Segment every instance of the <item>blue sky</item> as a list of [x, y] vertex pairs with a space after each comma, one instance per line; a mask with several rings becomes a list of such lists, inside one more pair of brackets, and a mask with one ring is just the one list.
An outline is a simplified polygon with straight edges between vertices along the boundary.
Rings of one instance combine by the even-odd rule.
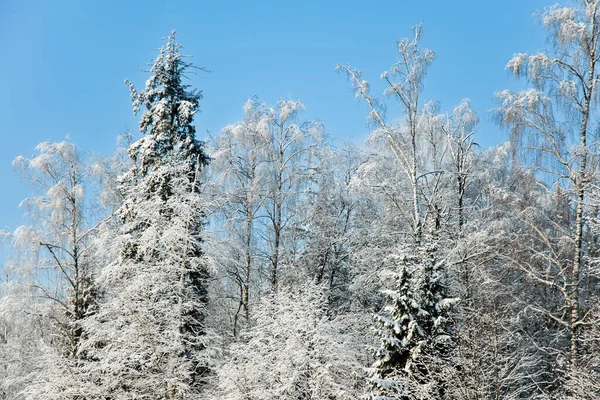
[[38, 142], [63, 140], [67, 134], [80, 149], [109, 154], [114, 150], [116, 136], [128, 128], [135, 129], [138, 121], [132, 114], [125, 77], [141, 88], [148, 75], [141, 71], [162, 44], [160, 39], [176, 29], [185, 53], [192, 55], [195, 63], [207, 67], [212, 73], [192, 77], [191, 84], [204, 90], [201, 113], [195, 121], [201, 138], [240, 118], [242, 105], [248, 97], [255, 96], [270, 105], [282, 98], [300, 99], [307, 107], [304, 118], [320, 118], [332, 138], [363, 143], [368, 134], [365, 105], [355, 99], [344, 76], [335, 72], [336, 63], [348, 63], [364, 71], [365, 78], [373, 82], [374, 90], [380, 90], [379, 75], [396, 60], [395, 39], [411, 35], [411, 26], [423, 21], [425, 30], [423, 45], [435, 51], [437, 58], [425, 83], [425, 98], [439, 100], [442, 110], [450, 110], [464, 97], [470, 98], [482, 121], [479, 131], [479, 142], [486, 147], [505, 140], [503, 134], [490, 120], [488, 111], [494, 106], [492, 99], [494, 91], [518, 86], [503, 68], [514, 52], [536, 52], [545, 46], [543, 32], [532, 16], [534, 10], [550, 6], [554, 1], [532, 0], [483, 1], [479, 0], [375, 1], [370, 4], [364, 1], [197, 1], [24, 1], [0, 1], [0, 35], [3, 56], [0, 65], [0, 185], [0, 228], [11, 230], [21, 223], [18, 203], [31, 192], [11, 168], [11, 161], [18, 155], [31, 156]]

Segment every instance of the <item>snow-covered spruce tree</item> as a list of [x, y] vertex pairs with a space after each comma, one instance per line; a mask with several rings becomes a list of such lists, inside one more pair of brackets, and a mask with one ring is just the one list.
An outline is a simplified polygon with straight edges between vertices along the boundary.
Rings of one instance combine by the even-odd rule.
[[376, 360], [372, 367], [369, 381], [372, 388], [372, 399], [383, 400], [441, 399], [454, 398], [449, 387], [448, 377], [452, 375], [452, 351], [455, 346], [450, 311], [456, 300], [444, 296], [445, 289], [442, 279], [442, 263], [437, 258], [435, 244], [428, 240], [426, 244], [405, 248], [390, 257], [390, 261], [397, 265], [397, 272], [392, 272], [394, 284], [392, 288], [384, 291], [387, 303], [383, 313], [375, 316], [377, 325], [376, 333], [381, 343], [375, 354]]
[[202, 250], [203, 210], [200, 197], [199, 173], [208, 161], [201, 144], [195, 137], [195, 129], [192, 122], [202, 95], [182, 82], [185, 72], [194, 67], [181, 56], [173, 31], [151, 67], [151, 76], [140, 93], [126, 80], [131, 90], [134, 113], [145, 107], [139, 126], [144, 136], [129, 147], [129, 154], [135, 166], [121, 177], [123, 203], [118, 212], [122, 223], [115, 245], [119, 250], [117, 259], [103, 269], [99, 279], [106, 297], [100, 302], [97, 313], [84, 322], [88, 337], [82, 350], [93, 360], [84, 367], [91, 388], [87, 397], [153, 399], [191, 399], [198, 395], [204, 386], [208, 372], [205, 315], [208, 273]]
[[218, 374], [221, 393], [217, 398], [225, 400], [279, 400], [314, 399], [347, 400], [359, 398], [364, 391], [364, 358], [360, 349], [366, 345], [356, 326], [361, 325], [360, 317], [350, 314], [332, 319], [327, 313], [328, 301], [324, 286], [309, 281], [292, 287], [281, 285], [277, 291], [262, 298], [254, 313], [255, 319], [244, 342], [234, 343], [229, 350], [231, 355], [227, 363], [220, 368]]

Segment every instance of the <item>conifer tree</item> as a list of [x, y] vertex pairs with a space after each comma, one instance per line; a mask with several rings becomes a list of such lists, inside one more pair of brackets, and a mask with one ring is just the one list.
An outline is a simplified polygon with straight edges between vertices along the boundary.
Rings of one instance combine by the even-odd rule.
[[395, 399], [407, 400], [418, 399], [442, 399], [449, 398], [447, 384], [445, 377], [451, 364], [450, 359], [454, 345], [451, 329], [450, 308], [457, 300], [445, 297], [441, 271], [441, 263], [436, 258], [436, 247], [429, 240], [426, 244], [410, 247], [390, 257], [398, 267], [398, 272], [394, 273], [394, 288], [383, 291], [388, 301], [383, 313], [375, 316], [377, 326], [376, 333], [380, 340], [380, 346], [374, 353], [376, 360], [372, 367], [369, 381], [372, 387], [372, 398], [380, 400]]
[[103, 269], [100, 280], [106, 295], [96, 314], [87, 321], [85, 326], [89, 336], [85, 350], [94, 360], [85, 368], [98, 397], [170, 399], [190, 398], [199, 393], [207, 376], [205, 317], [208, 273], [202, 250], [203, 210], [200, 197], [199, 174], [208, 161], [201, 144], [195, 137], [195, 129], [192, 123], [202, 95], [182, 82], [186, 72], [195, 67], [181, 56], [173, 31], [153, 64], [144, 90], [139, 93], [129, 81], [135, 114], [144, 107], [139, 128], [144, 135], [129, 147], [128, 152], [135, 165], [121, 177], [120, 189], [124, 200], [118, 212], [122, 225], [115, 244], [118, 248], [118, 259]]

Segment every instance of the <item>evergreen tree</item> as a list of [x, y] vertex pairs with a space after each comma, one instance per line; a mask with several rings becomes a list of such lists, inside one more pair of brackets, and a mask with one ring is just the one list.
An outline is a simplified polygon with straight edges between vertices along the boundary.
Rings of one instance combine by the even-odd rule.
[[85, 368], [98, 396], [173, 399], [189, 398], [201, 390], [207, 376], [205, 316], [208, 272], [202, 251], [203, 209], [200, 197], [199, 174], [208, 161], [201, 144], [195, 137], [195, 129], [192, 122], [202, 95], [181, 82], [193, 64], [185, 61], [172, 33], [150, 70], [152, 75], [140, 93], [127, 81], [132, 93], [134, 113], [145, 107], [139, 126], [144, 136], [129, 147], [128, 153], [135, 165], [122, 176], [120, 188], [124, 201], [118, 212], [122, 225], [115, 244], [118, 248], [118, 259], [103, 269], [100, 279], [106, 294], [97, 312], [86, 321], [85, 328], [89, 335], [84, 351], [97, 361], [88, 364]]
[[436, 258], [436, 246], [432, 242], [406, 249], [390, 257], [398, 266], [398, 272], [393, 273], [394, 281], [393, 289], [383, 291], [388, 301], [383, 313], [375, 316], [378, 327], [375, 332], [380, 339], [381, 345], [375, 352], [376, 360], [372, 367], [369, 381], [372, 387], [372, 398], [380, 400], [395, 399], [407, 400], [418, 399], [440, 399], [449, 398], [446, 377], [449, 372], [444, 370], [451, 367], [450, 358], [454, 344], [451, 331], [450, 308], [457, 300], [445, 297], [441, 271], [442, 264]]

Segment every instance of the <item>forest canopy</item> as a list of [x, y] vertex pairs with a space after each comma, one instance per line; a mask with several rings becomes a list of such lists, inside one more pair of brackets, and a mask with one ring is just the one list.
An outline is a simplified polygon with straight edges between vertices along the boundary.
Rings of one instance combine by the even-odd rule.
[[[348, 80], [348, 93], [366, 106], [370, 135], [364, 146], [348, 143], [335, 145], [322, 121], [304, 117], [310, 105], [289, 97], [270, 105], [253, 96], [243, 104], [240, 119], [201, 139], [198, 118], [205, 101], [202, 89], [191, 86], [189, 76], [205, 69], [184, 53], [174, 30], [164, 41], [148, 68], [145, 85], [125, 80], [139, 127], [119, 136], [117, 152], [107, 158], [67, 141], [39, 143], [32, 157], [18, 156], [12, 164], [33, 193], [21, 203], [26, 224], [1, 235], [10, 245], [0, 289], [0, 399], [212, 399], [235, 400], [302, 399], [446, 400], [460, 399], [600, 399], [600, 171], [598, 82], [600, 78], [600, 0], [582, 0], [541, 10], [538, 18], [548, 39], [546, 50], [535, 54], [515, 53], [504, 68], [523, 83], [523, 90], [498, 90], [491, 118], [507, 133], [508, 142], [486, 150], [477, 142], [480, 117], [467, 98], [448, 110], [424, 96], [428, 73], [436, 61], [435, 51], [421, 44], [426, 27], [417, 24], [407, 38], [398, 39], [391, 66], [375, 77], [347, 64], [337, 65], [337, 79]], [[370, 84], [377, 78], [385, 88], [380, 94]]]

